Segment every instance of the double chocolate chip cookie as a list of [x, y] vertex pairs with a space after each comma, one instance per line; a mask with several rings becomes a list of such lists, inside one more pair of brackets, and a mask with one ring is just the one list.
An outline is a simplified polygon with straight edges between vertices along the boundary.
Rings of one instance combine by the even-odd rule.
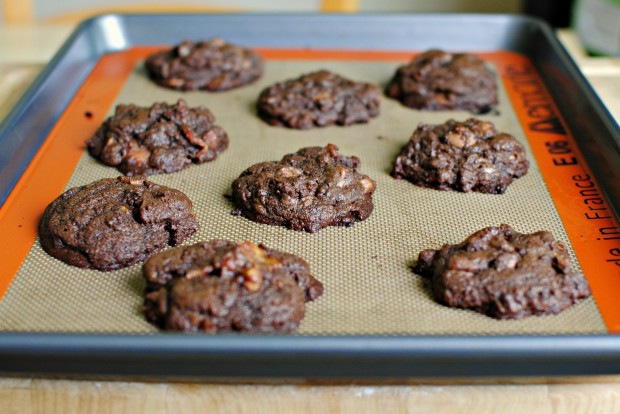
[[513, 180], [526, 174], [529, 166], [523, 145], [511, 135], [497, 131], [492, 123], [471, 118], [463, 122], [452, 120], [440, 125], [420, 124], [395, 160], [392, 176], [398, 179], [403, 178], [416, 185], [441, 190], [472, 191], [484, 193], [499, 194], [504, 193]]
[[39, 225], [40, 243], [44, 250], [51, 255], [71, 265], [83, 268], [93, 268], [106, 271], [122, 268], [144, 260], [154, 253], [170, 245], [177, 245], [198, 230], [199, 226], [193, 213], [191, 201], [180, 191], [152, 183], [141, 177], [121, 177], [112, 179], [103, 179], [84, 186], [70, 189], [53, 201], [45, 210]]
[[163, 103], [156, 103], [149, 107], [141, 107], [131, 104], [117, 106], [114, 115], [108, 118], [88, 142], [87, 147], [91, 155], [106, 164], [115, 167], [123, 173], [129, 176], [176, 172], [193, 164], [199, 164], [213, 160], [228, 147], [228, 138], [224, 130], [215, 124], [215, 118], [206, 107], [189, 108], [184, 100], [180, 100], [174, 105]]
[[300, 230], [313, 233], [327, 226], [350, 226], [369, 217], [373, 209], [372, 196], [376, 186], [374, 181], [360, 172], [361, 161], [355, 156], [350, 157], [339, 154], [336, 145], [328, 144], [325, 148], [319, 147], [304, 148], [293, 154], [288, 154], [280, 161], [263, 162], [252, 166], [246, 170], [232, 183], [232, 199], [238, 209], [234, 213], [260, 223], [283, 226], [295, 230]]
[[290, 332], [297, 328], [305, 314], [305, 302], [318, 298], [323, 292], [323, 285], [311, 275], [308, 263], [299, 257], [248, 242], [238, 244], [225, 240], [214, 240], [193, 245], [174, 248], [152, 256], [143, 266], [143, 272], [147, 282], [144, 305], [145, 318], [163, 329], [176, 331], [216, 333], [222, 331], [267, 332]]
[[421, 251], [413, 271], [431, 280], [433, 296], [440, 303], [452, 307], [470, 309], [498, 319], [517, 319], [532, 315], [556, 314], [573, 305], [576, 301], [590, 296], [588, 285], [582, 274], [572, 271], [567, 247], [557, 240], [547, 230], [529, 234], [521, 234], [504, 224], [497, 227], [488, 227], [473, 234], [459, 244], [447, 244], [438, 250], [432, 249]]
[[492, 109], [497, 103], [497, 84], [496, 77], [480, 58], [474, 55], [466, 53], [449, 53], [438, 50], [431, 50], [413, 58], [409, 65], [400, 66], [386, 88], [386, 95], [398, 100], [407, 107], [424, 110], [465, 110], [475, 113], [485, 113]]
[[372, 117], [376, 117], [379, 113], [380, 95], [379, 89], [373, 85], [361, 82], [355, 82], [325, 70], [320, 70], [302, 76], [298, 78], [277, 83], [264, 89], [259, 96], [257, 106], [259, 116], [268, 123], [275, 126], [281, 126], [298, 129], [307, 129], [315, 127], [322, 127], [336, 124], [341, 125], [349, 125], [357, 123], [367, 123]]
[[147, 71], [151, 79], [164, 87], [181, 90], [196, 90], [219, 91], [227, 90], [248, 84], [259, 78], [263, 72], [263, 60], [258, 54], [251, 50], [226, 42], [219, 38], [213, 38], [206, 41], [200, 41], [194, 42], [187, 40], [169, 50], [155, 53], [147, 58], [145, 65]]

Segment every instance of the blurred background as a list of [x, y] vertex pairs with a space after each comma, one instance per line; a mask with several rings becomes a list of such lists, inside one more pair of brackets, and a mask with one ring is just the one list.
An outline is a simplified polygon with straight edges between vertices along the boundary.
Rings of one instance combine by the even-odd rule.
[[175, 11], [198, 12], [382, 12], [442, 12], [527, 14], [542, 17], [556, 27], [568, 26], [573, 0], [451, 0], [290, 0], [185, 0], [178, 2], [167, 0], [91, 0], [87, 2], [80, 0], [0, 0], [3, 4], [0, 16], [0, 22], [7, 24], [18, 24], [38, 22], [49, 24], [59, 24], [75, 23], [90, 16], [107, 12], [166, 12]]

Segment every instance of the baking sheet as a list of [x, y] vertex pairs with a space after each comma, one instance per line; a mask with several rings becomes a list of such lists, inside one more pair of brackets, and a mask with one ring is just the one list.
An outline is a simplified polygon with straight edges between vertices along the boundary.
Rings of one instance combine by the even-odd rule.
[[[256, 117], [255, 102], [260, 91], [268, 85], [319, 69], [326, 69], [350, 78], [383, 86], [396, 70], [398, 62], [268, 60], [263, 78], [250, 86], [223, 93], [183, 92], [164, 89], [151, 82], [139, 62], [108, 113], [119, 103], [134, 103], [145, 107], [160, 101], [173, 103], [181, 97], [191, 105], [205, 105], [215, 114], [217, 123], [228, 132], [230, 148], [214, 162], [193, 166], [181, 172], [150, 177], [154, 182], [182, 190], [192, 201], [202, 229], [185, 244], [218, 238], [240, 241], [249, 240], [298, 255], [309, 261], [314, 275], [325, 284], [325, 294], [315, 302], [310, 303], [298, 333], [311, 335], [332, 334], [407, 335], [604, 333], [606, 329], [593, 299], [586, 300], [558, 315], [527, 318], [519, 321], [497, 320], [471, 311], [447, 308], [434, 302], [426, 282], [409, 268], [421, 250], [458, 242], [482, 227], [507, 223], [524, 234], [546, 229], [570, 246], [568, 237], [502, 82], [497, 111], [479, 118], [492, 121], [499, 130], [511, 133], [525, 145], [530, 165], [528, 173], [514, 182], [503, 195], [438, 191], [417, 187], [404, 180], [395, 180], [389, 175], [394, 159], [419, 122], [441, 123], [451, 118], [465, 120], [473, 115], [463, 111], [421, 112], [404, 107], [397, 101], [383, 97], [380, 116], [368, 123], [345, 127], [328, 127], [301, 131], [269, 126]], [[350, 228], [329, 228], [312, 235], [257, 223], [230, 214], [233, 207], [223, 195], [230, 192], [230, 185], [241, 172], [254, 163], [278, 159], [305, 146], [323, 145], [338, 144], [341, 153], [361, 157], [363, 172], [378, 182], [373, 198], [375, 209], [369, 219]], [[45, 253], [37, 241], [26, 259], [13, 284], [0, 304], [0, 329], [11, 331], [106, 332], [150, 333], [158, 331], [140, 314], [144, 285], [140, 265], [112, 272], [81, 269], [67, 265]], [[66, 188], [81, 186], [102, 178], [119, 176], [118, 170], [95, 161], [85, 150]], [[571, 248], [573, 263], [578, 271], [579, 265]], [[40, 277], [46, 273], [57, 276]]]
[[[36, 235], [30, 222], [25, 222], [20, 211], [11, 213], [12, 195], [27, 193], [33, 200], [39, 193], [27, 187], [34, 175], [28, 166], [49, 162], [35, 155], [40, 147], [57, 156], [65, 151], [80, 155], [84, 148], [54, 147], [44, 140], [51, 133], [64, 133], [67, 141], [75, 138], [66, 124], [80, 120], [78, 130], [92, 128], [80, 110], [98, 102], [115, 87], [125, 69], [122, 63], [101, 68], [99, 64], [115, 51], [129, 52], [135, 46], [176, 44], [182, 40], [219, 36], [249, 46], [280, 49], [279, 59], [294, 60], [316, 48], [329, 51], [319, 60], [358, 60], [361, 52], [371, 50], [379, 57], [390, 51], [413, 51], [439, 47], [448, 50], [481, 51], [507, 50], [528, 57], [541, 78], [516, 73], [507, 90], [512, 99], [525, 100], [525, 84], [540, 83], [552, 94], [551, 110], [561, 113], [575, 140], [562, 134], [534, 133], [530, 148], [545, 170], [554, 163], [546, 144], [567, 142], [573, 151], [577, 141], [584, 155], [577, 154], [579, 164], [589, 164], [589, 179], [576, 183], [594, 185], [598, 193], [609, 200], [608, 211], [620, 206], [620, 131], [549, 28], [535, 20], [514, 16], [458, 15], [106, 15], [84, 22], [73, 34], [0, 127], [0, 200], [7, 200], [0, 211], [2, 218], [12, 215], [15, 227], [3, 227], [0, 251], [5, 252], [5, 270], [17, 241]], [[376, 378], [380, 377], [616, 374], [620, 372], [620, 337], [598, 333], [596, 317], [583, 324], [589, 327], [567, 335], [547, 335], [543, 332], [511, 335], [487, 334], [483, 328], [475, 335], [360, 334], [260, 335], [230, 335], [134, 334], [115, 328], [116, 335], [98, 326], [99, 333], [64, 327], [73, 333], [50, 333], [41, 323], [27, 331], [0, 331], [0, 370], [13, 372], [194, 377], [283, 377]], [[47, 265], [34, 270], [49, 281], [44, 290], [18, 285], [23, 278], [17, 278], [11, 292], [32, 292], [25, 309], [13, 313], [11, 324], [19, 329], [20, 319], [32, 309], [41, 317], [45, 313], [36, 303], [49, 294], [62, 296], [75, 284]], [[614, 259], [611, 239], [592, 244], [592, 232], [571, 237], [576, 251], [589, 245], [590, 254], [579, 257], [588, 267]], [[101, 285], [115, 298], [114, 289], [132, 293], [134, 305], [142, 287], [133, 275], [123, 283], [101, 280], [82, 299], [103, 303], [109, 296], [96, 294]], [[617, 275], [607, 271], [592, 275], [600, 287], [597, 302], [614, 309]], [[441, 245], [444, 241], [459, 241], [474, 228], [480, 212], [476, 209], [462, 224], [463, 230], [445, 229], [441, 241], [427, 236], [423, 248]], [[557, 174], [546, 178], [549, 191], [555, 195], [561, 185], [574, 184], [568, 168], [556, 168]], [[375, 214], [352, 229], [323, 229], [318, 235], [328, 242], [340, 231], [363, 233], [374, 226]], [[566, 211], [582, 216], [587, 205], [580, 199], [555, 205], [566, 224]], [[329, 295], [346, 295], [350, 287], [340, 280], [328, 282], [320, 273], [328, 260], [326, 256], [313, 265], [314, 273], [323, 281], [343, 288]], [[305, 249], [288, 238], [286, 229], [270, 228], [279, 243], [304, 256]], [[81, 95], [92, 71], [103, 75], [105, 80], [95, 94]], [[367, 161], [361, 151], [364, 172], [389, 178], [384, 166]], [[534, 121], [523, 101], [517, 114], [522, 126]], [[283, 154], [253, 145], [253, 153], [278, 160]], [[384, 134], [395, 156], [397, 138], [405, 142], [411, 131], [401, 138]], [[339, 127], [322, 130], [326, 142], [340, 131]], [[91, 318], [88, 307], [80, 307], [74, 318]], [[358, 146], [340, 144], [344, 153], [355, 153]], [[139, 314], [135, 307], [124, 321], [138, 321]], [[332, 302], [308, 304], [311, 313]], [[369, 290], [359, 289], [364, 298], [376, 299]], [[580, 312], [592, 304], [584, 302], [571, 311]], [[369, 283], [367, 270], [355, 277]], [[414, 288], [416, 275], [408, 273], [408, 283]], [[51, 322], [58, 323], [54, 311], [47, 309]], [[398, 182], [403, 190], [415, 188], [407, 182]], [[581, 222], [569, 220], [573, 234]], [[23, 213], [36, 214], [27, 204], [22, 206]], [[52, 168], [48, 178], [62, 175]], [[546, 208], [544, 201], [537, 200], [536, 208]], [[314, 325], [303, 323], [302, 334]], [[215, 163], [199, 167], [207, 170], [215, 168]], [[227, 117], [216, 113], [223, 126]], [[414, 206], [400, 207], [407, 211], [416, 211]], [[107, 311], [113, 315], [120, 310], [110, 307]], [[383, 257], [374, 264], [386, 266]], [[244, 226], [256, 229], [256, 224], [248, 222]], [[406, 257], [415, 260], [417, 250]], [[380, 312], [386, 302], [377, 301]], [[239, 172], [226, 171], [231, 178]], [[289, 144], [292, 152], [300, 146]], [[233, 153], [224, 153], [220, 162]], [[72, 116], [60, 118], [72, 110]], [[609, 233], [600, 239], [615, 237]]]

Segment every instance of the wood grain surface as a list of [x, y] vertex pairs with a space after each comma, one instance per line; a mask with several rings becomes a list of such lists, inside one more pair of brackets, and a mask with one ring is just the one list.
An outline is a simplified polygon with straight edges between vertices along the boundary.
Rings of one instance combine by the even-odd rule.
[[284, 383], [256, 384], [160, 383], [118, 381], [92, 381], [58, 379], [0, 378], [0, 414], [54, 414], [77, 413], [104, 414], [130, 414], [146, 412], [153, 414], [199, 413], [271, 414], [324, 413], [429, 413], [440, 414], [468, 413], [487, 414], [508, 413], [521, 414], [547, 413], [552, 414], [579, 413], [614, 414], [620, 413], [620, 378], [614, 377], [572, 379], [535, 379], [525, 380], [490, 379], [483, 382], [441, 381], [384, 385], [380, 384], [288, 385]]

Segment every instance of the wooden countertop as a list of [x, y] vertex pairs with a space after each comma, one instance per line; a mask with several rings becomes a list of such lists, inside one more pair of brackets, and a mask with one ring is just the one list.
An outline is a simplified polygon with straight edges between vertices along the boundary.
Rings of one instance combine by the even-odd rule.
[[[168, 382], [59, 378], [6, 376], [0, 375], [0, 414], [9, 413], [29, 414], [102, 413], [134, 414], [139, 412], [160, 413], [198, 412], [237, 413], [316, 413], [323, 412], [346, 413], [466, 413], [581, 413], [620, 414], [620, 376], [565, 378], [505, 378], [478, 380], [429, 380], [394, 382], [343, 383], [274, 381], [245, 383]], [[0, 26], [0, 121], [4, 118], [44, 65], [53, 55], [74, 28], [68, 26]], [[620, 120], [620, 58], [590, 58], [583, 53], [578, 41], [571, 31], [561, 31], [559, 36], [616, 120]]]

